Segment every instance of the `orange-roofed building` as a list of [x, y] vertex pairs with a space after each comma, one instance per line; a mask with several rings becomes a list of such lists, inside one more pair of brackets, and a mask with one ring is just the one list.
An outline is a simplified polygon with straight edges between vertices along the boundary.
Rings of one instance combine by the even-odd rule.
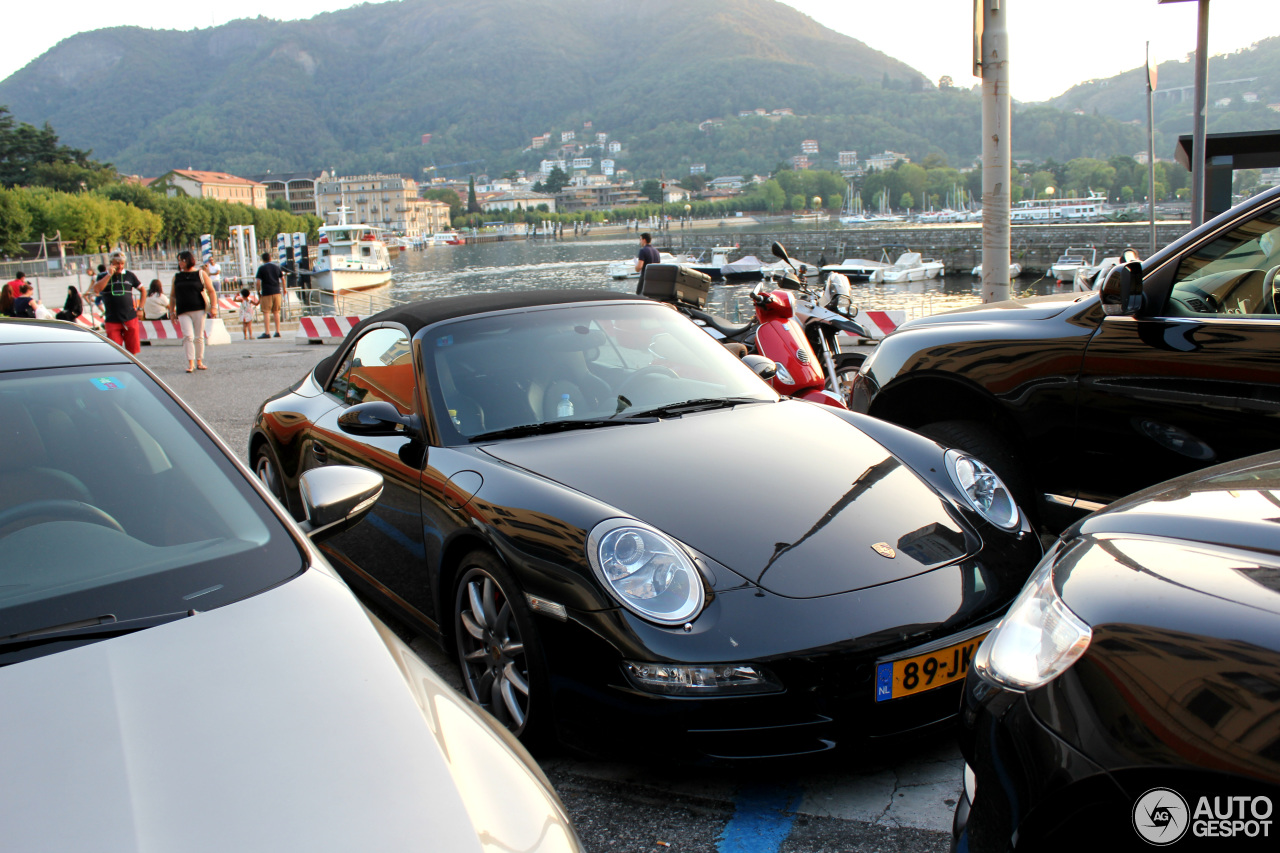
[[262, 209], [267, 209], [266, 185], [261, 183], [232, 175], [227, 173], [186, 169], [174, 169], [156, 179], [153, 186], [164, 189], [169, 196], [176, 196], [179, 191], [191, 197], [212, 199], [225, 202], [239, 203]]

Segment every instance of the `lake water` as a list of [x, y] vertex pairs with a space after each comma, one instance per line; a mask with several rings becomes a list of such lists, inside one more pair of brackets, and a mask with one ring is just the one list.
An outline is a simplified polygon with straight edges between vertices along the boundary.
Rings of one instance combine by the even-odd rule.
[[[634, 259], [640, 242], [633, 234], [606, 237], [522, 240], [405, 250], [395, 259], [391, 296], [397, 300], [416, 300], [483, 292], [552, 288], [599, 289], [634, 292], [635, 279], [613, 280], [606, 274], [609, 262]], [[904, 310], [909, 317], [931, 314], [980, 302], [980, 283], [975, 277], [965, 274], [900, 285], [853, 284], [854, 303], [867, 310]], [[716, 285], [710, 295], [712, 310], [734, 319], [744, 319], [752, 313], [747, 295], [752, 285]], [[1053, 282], [1033, 279], [1015, 281], [1015, 292], [1052, 293]], [[815, 266], [814, 259], [801, 258], [811, 266]]]

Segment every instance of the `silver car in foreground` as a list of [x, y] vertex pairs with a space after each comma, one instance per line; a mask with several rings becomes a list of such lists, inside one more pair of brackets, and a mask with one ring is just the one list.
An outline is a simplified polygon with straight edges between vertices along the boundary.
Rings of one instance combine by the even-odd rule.
[[491, 850], [578, 851], [579, 843], [561, 803], [535, 763], [504, 729], [450, 688], [357, 601], [310, 542], [358, 522], [381, 492], [381, 477], [361, 468], [330, 468], [306, 480], [307, 523], [297, 526], [191, 412], [134, 359], [94, 334], [61, 322], [0, 321], [0, 823], [6, 850], [184, 851]]

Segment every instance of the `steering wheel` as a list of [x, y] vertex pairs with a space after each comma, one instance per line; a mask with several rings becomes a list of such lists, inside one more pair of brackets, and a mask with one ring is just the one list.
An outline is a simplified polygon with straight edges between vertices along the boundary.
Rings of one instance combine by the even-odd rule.
[[625, 396], [623, 392], [627, 388], [640, 378], [647, 375], [660, 375], [672, 379], [679, 379], [678, 374], [670, 368], [663, 365], [649, 365], [636, 371], [626, 378], [616, 389], [619, 396]]
[[1269, 310], [1265, 313], [1276, 314], [1280, 314], [1280, 306], [1278, 306], [1278, 298], [1276, 281], [1278, 273], [1280, 273], [1280, 265], [1276, 265], [1269, 269], [1264, 276], [1262, 287], [1263, 299], [1269, 303]]
[[79, 501], [62, 499], [51, 499], [22, 504], [0, 512], [0, 531], [16, 522], [33, 517], [46, 516], [56, 516], [70, 520], [82, 521], [107, 527], [121, 533], [126, 532], [117, 520], [99, 507]]

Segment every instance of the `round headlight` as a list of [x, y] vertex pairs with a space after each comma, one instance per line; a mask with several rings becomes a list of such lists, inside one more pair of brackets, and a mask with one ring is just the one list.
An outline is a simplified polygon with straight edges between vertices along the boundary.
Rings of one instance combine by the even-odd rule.
[[611, 519], [597, 525], [590, 533], [587, 544], [588, 558], [598, 577], [623, 606], [645, 619], [666, 625], [681, 624], [696, 616], [703, 608], [705, 596], [702, 580], [691, 559], [675, 541], [651, 527], [629, 519]]
[[1002, 528], [1011, 530], [1018, 527], [1020, 519], [1019, 510], [1008, 488], [991, 468], [976, 458], [953, 449], [948, 451], [945, 457], [948, 471], [954, 484], [964, 495], [968, 503], [980, 514], [990, 522]]

